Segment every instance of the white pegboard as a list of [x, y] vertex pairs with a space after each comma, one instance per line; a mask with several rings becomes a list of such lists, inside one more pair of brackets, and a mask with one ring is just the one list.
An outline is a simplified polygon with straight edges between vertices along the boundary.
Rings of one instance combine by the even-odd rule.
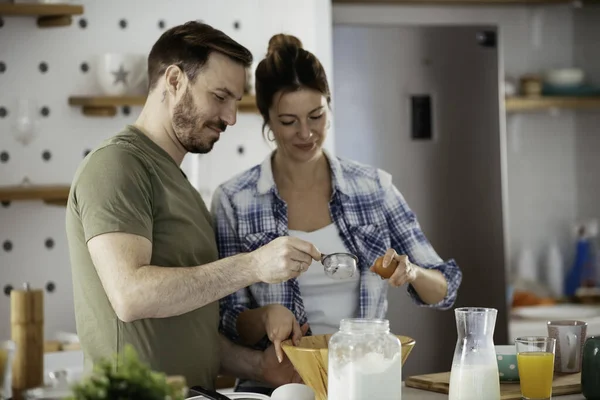
[[[0, 61], [7, 67], [0, 74], [0, 108], [7, 110], [7, 115], [0, 118], [0, 154], [5, 151], [9, 157], [8, 162], [0, 162], [0, 185], [19, 185], [26, 176], [32, 184], [69, 184], [85, 152], [136, 119], [141, 107], [132, 107], [128, 116], [121, 109], [115, 117], [85, 117], [78, 106], [68, 106], [68, 97], [75, 95], [95, 95], [100, 93], [95, 76], [95, 57], [103, 52], [147, 53], [155, 41], [164, 30], [189, 20], [202, 20], [225, 32], [250, 49], [257, 62], [264, 57], [269, 39], [273, 34], [283, 32], [298, 36], [308, 50], [313, 51], [322, 61], [330, 78], [332, 73], [331, 36], [322, 34], [331, 30], [330, 0], [191, 0], [153, 1], [151, 8], [147, 0], [87, 0], [81, 2], [85, 7], [83, 16], [74, 17], [74, 23], [69, 27], [38, 29], [34, 17], [4, 17], [0, 35]], [[75, 331], [74, 322], [71, 277], [64, 223], [65, 208], [49, 206], [33, 201], [0, 206], [0, 290], [8, 284], [16, 287], [26, 280], [34, 287], [41, 288], [51, 281], [56, 285], [56, 291], [46, 294], [46, 337], [52, 337], [56, 331]], [[261, 134], [262, 119], [258, 114], [239, 113], [236, 126], [228, 128], [210, 154], [201, 156], [187, 156], [182, 167], [208, 202], [217, 185], [237, 173], [262, 161], [271, 149]], [[48, 117], [39, 116], [39, 135], [26, 147], [14, 139], [12, 126], [16, 102], [20, 98], [35, 100], [37, 109], [48, 107]], [[0, 341], [10, 336], [9, 298], [0, 291]], [[325, 145], [333, 152], [333, 130]], [[46, 239], [52, 239], [54, 246], [49, 250], [45, 245]], [[89, 72], [82, 72], [81, 63], [88, 63]], [[39, 63], [46, 63], [47, 72], [41, 72]], [[50, 152], [49, 161], [42, 157], [44, 151]], [[126, 21], [126, 28], [121, 27], [120, 20]]]

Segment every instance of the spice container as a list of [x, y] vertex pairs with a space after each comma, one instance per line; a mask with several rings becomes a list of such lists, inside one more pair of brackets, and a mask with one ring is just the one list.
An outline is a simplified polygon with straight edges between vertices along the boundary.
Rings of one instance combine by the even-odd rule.
[[390, 332], [388, 320], [380, 319], [345, 319], [341, 321], [339, 331], [332, 336], [329, 342], [328, 359], [328, 400], [353, 400], [374, 399], [401, 400], [401, 375], [402, 361], [400, 340]]
[[23, 290], [11, 290], [11, 332], [12, 340], [16, 346], [12, 374], [13, 396], [15, 400], [23, 399], [22, 392], [28, 389], [41, 386], [43, 382], [43, 372], [44, 320], [43, 309], [44, 311], [43, 291], [30, 289], [29, 284], [25, 283]]

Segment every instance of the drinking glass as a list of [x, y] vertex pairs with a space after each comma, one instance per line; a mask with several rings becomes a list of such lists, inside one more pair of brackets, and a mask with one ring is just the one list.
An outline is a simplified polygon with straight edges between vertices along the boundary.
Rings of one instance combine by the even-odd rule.
[[523, 400], [550, 400], [552, 395], [552, 387], [554, 371], [554, 360], [556, 343], [556, 339], [549, 337], [520, 337], [515, 340], [521, 392]]
[[0, 342], [0, 400], [8, 399], [12, 398], [12, 362], [16, 348], [16, 344], [12, 341], [8, 340], [9, 341]]

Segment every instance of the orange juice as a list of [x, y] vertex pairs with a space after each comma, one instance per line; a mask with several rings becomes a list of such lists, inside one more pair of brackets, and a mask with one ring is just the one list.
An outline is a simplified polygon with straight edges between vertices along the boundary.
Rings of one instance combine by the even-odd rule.
[[547, 352], [523, 352], [517, 354], [518, 366], [522, 396], [526, 398], [543, 399], [550, 399], [552, 392], [552, 387], [554, 367], [554, 354]]

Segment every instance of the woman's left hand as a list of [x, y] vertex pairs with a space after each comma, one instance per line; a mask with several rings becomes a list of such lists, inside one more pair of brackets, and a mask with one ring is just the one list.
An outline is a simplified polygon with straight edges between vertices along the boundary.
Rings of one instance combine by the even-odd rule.
[[399, 287], [405, 284], [414, 282], [417, 277], [419, 267], [411, 263], [407, 255], [398, 255], [394, 249], [388, 249], [383, 258], [383, 267], [387, 268], [394, 259], [398, 264], [393, 274], [389, 279], [389, 284], [394, 287]]

